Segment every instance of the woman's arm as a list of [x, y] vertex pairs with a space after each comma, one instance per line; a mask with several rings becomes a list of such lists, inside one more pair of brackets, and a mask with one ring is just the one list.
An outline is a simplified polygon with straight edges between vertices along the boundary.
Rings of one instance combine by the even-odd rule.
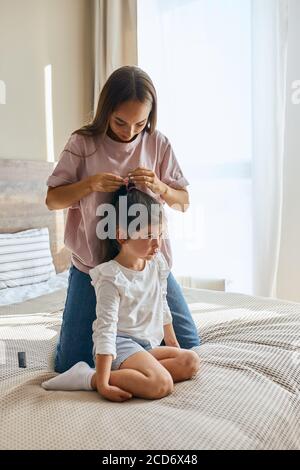
[[55, 210], [67, 208], [84, 197], [95, 191], [102, 192], [115, 192], [124, 182], [122, 177], [109, 173], [99, 173], [78, 182], [66, 185], [55, 187], [49, 187], [46, 199], [46, 204], [49, 210]]
[[176, 210], [180, 210], [180, 211], [184, 212], [188, 209], [189, 205], [189, 194], [187, 190], [185, 189], [176, 189], [172, 188], [166, 184], [161, 182], [164, 187], [165, 187], [164, 192], [160, 194], [161, 197], [168, 205]]
[[154, 193], [159, 195], [171, 208], [184, 212], [188, 209], [189, 205], [189, 195], [187, 189], [176, 189], [172, 188], [165, 183], [161, 181], [153, 171], [142, 167], [140, 167], [128, 174], [130, 180], [137, 184], [145, 185], [147, 187]]
[[46, 198], [46, 204], [49, 210], [55, 210], [64, 209], [69, 207], [73, 204], [91, 193], [91, 188], [87, 179], [71, 184], [55, 187], [49, 187]]

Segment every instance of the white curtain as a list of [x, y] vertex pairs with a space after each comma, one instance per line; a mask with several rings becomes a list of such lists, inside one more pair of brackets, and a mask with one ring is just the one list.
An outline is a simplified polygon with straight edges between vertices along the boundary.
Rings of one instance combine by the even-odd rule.
[[275, 296], [281, 233], [284, 138], [285, 130], [285, 102], [288, 8], [288, 0], [144, 0], [138, 0], [138, 51], [139, 65], [151, 74], [158, 91], [159, 127], [170, 139], [186, 176], [190, 181], [191, 207], [186, 214], [170, 213], [175, 263], [174, 270], [177, 275], [225, 278], [229, 290], [238, 291], [266, 296]]
[[252, 98], [253, 114], [253, 247], [253, 290], [256, 295], [276, 297], [276, 289], [282, 226], [283, 176], [283, 170], [286, 106], [286, 84], [288, 29], [288, 0], [252, 0], [252, 72], [253, 94]]
[[99, 94], [103, 85], [110, 74], [116, 69], [124, 65], [137, 65], [137, 8], [136, 4], [137, 0], [94, 0], [94, 93], [94, 113], [96, 110]]
[[251, 292], [252, 255], [251, 250], [251, 91], [251, 0], [138, 0], [138, 53], [139, 65], [149, 73], [158, 91], [158, 127], [170, 139], [183, 171], [190, 183], [189, 187], [191, 206], [185, 214], [168, 210], [174, 259], [173, 270], [177, 276], [226, 279], [227, 290]]

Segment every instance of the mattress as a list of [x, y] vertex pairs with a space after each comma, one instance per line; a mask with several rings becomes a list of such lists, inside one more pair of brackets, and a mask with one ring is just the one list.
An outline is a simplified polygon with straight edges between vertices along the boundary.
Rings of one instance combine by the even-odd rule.
[[[65, 297], [65, 289], [21, 303], [0, 308], [0, 346], [2, 350], [0, 365], [0, 449], [103, 449], [151, 450], [242, 449], [300, 449], [300, 342], [300, 304], [260, 298], [243, 295], [194, 289], [183, 289], [201, 337], [201, 345], [195, 349], [201, 360], [201, 369], [194, 379], [176, 384], [174, 393], [160, 400], [133, 399], [123, 403], [108, 402], [95, 392], [74, 392], [46, 391], [40, 386], [41, 382], [54, 376], [53, 367], [54, 354]], [[22, 369], [18, 363], [18, 354], [26, 351], [27, 367]]]

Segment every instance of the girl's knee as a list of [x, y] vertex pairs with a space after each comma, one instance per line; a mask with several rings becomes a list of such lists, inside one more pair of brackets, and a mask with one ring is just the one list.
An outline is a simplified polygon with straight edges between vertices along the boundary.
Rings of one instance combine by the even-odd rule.
[[172, 393], [174, 389], [174, 385], [173, 380], [171, 375], [167, 371], [164, 373], [154, 373], [149, 377], [148, 388], [149, 398], [154, 399], [159, 399], [164, 397]]
[[183, 350], [180, 359], [181, 365], [183, 368], [187, 376], [187, 378], [191, 378], [196, 375], [199, 369], [200, 365], [200, 359], [196, 352], [189, 350]]

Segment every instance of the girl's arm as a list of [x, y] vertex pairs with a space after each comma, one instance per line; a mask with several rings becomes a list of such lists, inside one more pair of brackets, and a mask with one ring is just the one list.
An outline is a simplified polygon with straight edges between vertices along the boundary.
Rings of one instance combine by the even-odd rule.
[[112, 355], [100, 354], [96, 354], [96, 379], [97, 389], [100, 395], [109, 400], [114, 401], [121, 402], [132, 398], [132, 394], [115, 386], [109, 385], [109, 381], [110, 377], [112, 360]]
[[115, 192], [124, 182], [123, 178], [113, 174], [107, 173], [100, 173], [95, 175], [94, 175], [75, 183], [54, 187], [49, 187], [48, 190], [46, 200], [46, 204], [49, 210], [53, 210], [64, 209], [69, 207], [94, 191], [105, 192]]
[[164, 326], [164, 341], [166, 346], [170, 346], [180, 348], [180, 346], [177, 340], [176, 335], [174, 331], [172, 323], [170, 323], [165, 325]]
[[112, 359], [112, 355], [108, 354], [96, 354], [96, 366], [97, 388], [100, 394], [102, 389], [104, 389], [109, 386], [109, 381], [111, 370]]
[[167, 299], [167, 279], [170, 271], [166, 260], [162, 253], [159, 253], [156, 258], [159, 267], [160, 275], [160, 287], [162, 292], [163, 312], [163, 319], [164, 339], [165, 345], [180, 348], [180, 346], [177, 340], [175, 332], [173, 326], [173, 321], [172, 314], [169, 307]]
[[118, 316], [120, 297], [117, 286], [115, 284], [115, 274], [108, 262], [99, 266], [89, 271], [95, 289], [96, 299], [96, 319], [93, 323], [93, 334], [94, 352], [96, 356], [96, 383], [97, 389], [100, 395], [112, 401], [124, 401], [129, 399], [133, 396], [125, 390], [110, 385], [109, 382], [111, 371], [112, 360], [116, 358], [116, 343]]

